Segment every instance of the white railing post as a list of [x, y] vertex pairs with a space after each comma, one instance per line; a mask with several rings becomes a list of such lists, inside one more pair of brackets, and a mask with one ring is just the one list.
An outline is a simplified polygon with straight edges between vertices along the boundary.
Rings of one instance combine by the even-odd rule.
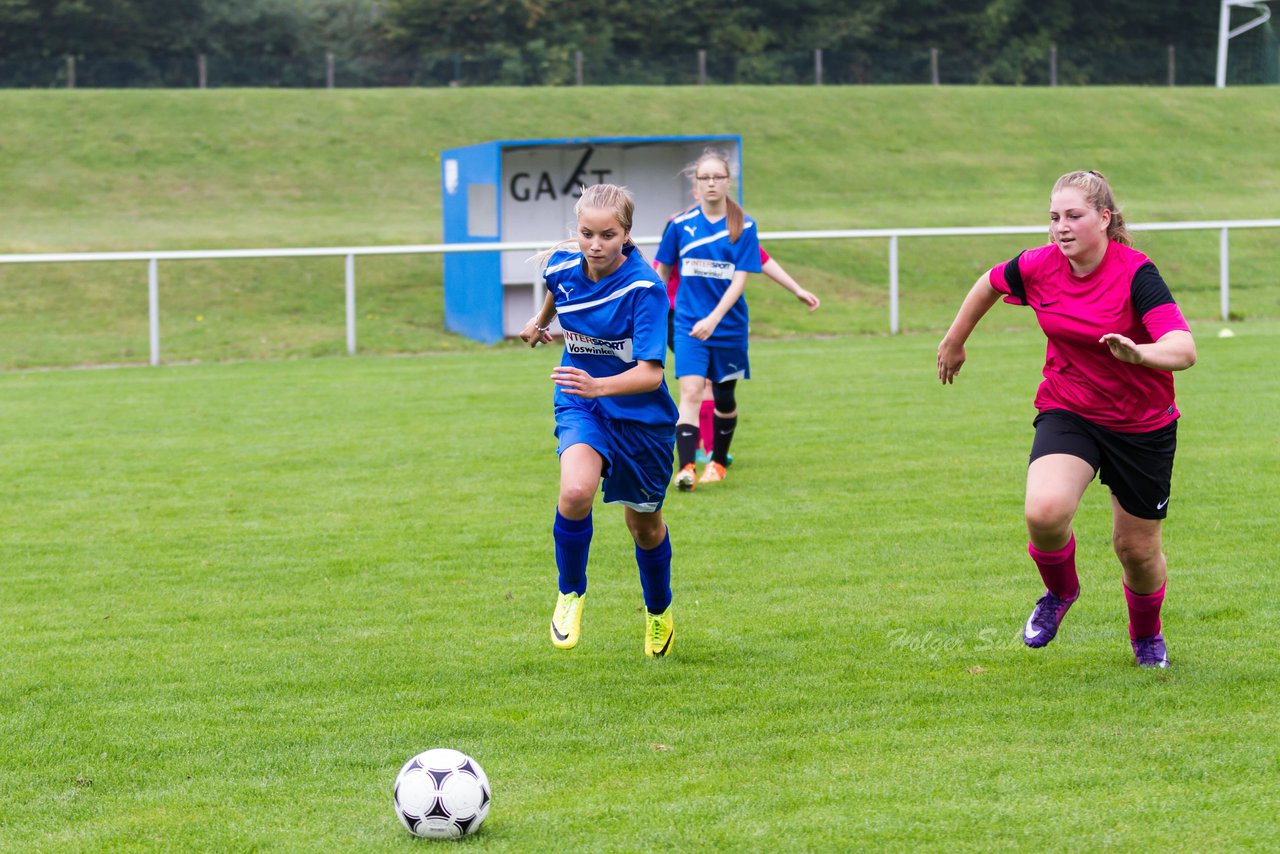
[[1221, 319], [1226, 322], [1229, 318], [1229, 228], [1223, 227], [1220, 232], [1220, 297]]
[[345, 259], [346, 285], [346, 314], [347, 336], [347, 350], [350, 355], [356, 354], [356, 319], [355, 314], [356, 310], [355, 293], [355, 254], [347, 254]]
[[890, 334], [897, 334], [899, 330], [899, 284], [898, 261], [898, 235], [894, 234], [889, 239], [889, 265], [890, 287], [889, 299], [890, 305]]
[[150, 365], [158, 366], [160, 357], [158, 279], [158, 259], [152, 257], [148, 263], [148, 300], [150, 352]]

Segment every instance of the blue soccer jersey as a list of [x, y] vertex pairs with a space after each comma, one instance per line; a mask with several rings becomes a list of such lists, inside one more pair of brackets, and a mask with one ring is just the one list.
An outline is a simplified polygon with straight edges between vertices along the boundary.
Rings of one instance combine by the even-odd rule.
[[[548, 291], [553, 294], [558, 318], [564, 333], [564, 354], [560, 364], [579, 368], [595, 378], [625, 373], [641, 359], [664, 363], [667, 345], [667, 317], [669, 306], [665, 286], [634, 245], [624, 247], [625, 260], [615, 271], [597, 282], [589, 278], [584, 269], [583, 255], [576, 251], [557, 251], [549, 258], [543, 276]], [[628, 420], [650, 425], [674, 426], [678, 413], [664, 380], [658, 388], [650, 392], [590, 399], [568, 394], [556, 386], [554, 405], [587, 407], [610, 419]]]
[[[727, 289], [736, 271], [761, 272], [760, 250], [755, 222], [744, 217], [743, 229], [737, 241], [731, 244], [726, 219], [709, 222], [699, 206], [675, 217], [664, 233], [656, 258], [660, 263], [677, 268], [680, 274], [680, 285], [676, 295], [674, 322], [675, 334], [688, 336], [695, 323], [712, 312]], [[726, 313], [706, 343], [710, 346], [746, 347], [750, 320], [744, 295]]]

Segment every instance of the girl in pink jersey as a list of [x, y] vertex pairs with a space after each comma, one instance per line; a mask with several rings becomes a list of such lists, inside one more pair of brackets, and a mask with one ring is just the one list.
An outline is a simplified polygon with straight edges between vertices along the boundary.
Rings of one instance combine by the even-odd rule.
[[1105, 176], [1091, 171], [1067, 173], [1056, 182], [1050, 198], [1050, 245], [1026, 251], [986, 272], [972, 287], [938, 349], [937, 370], [943, 384], [953, 383], [966, 359], [965, 343], [978, 322], [999, 300], [1032, 308], [1048, 340], [1043, 377], [1036, 398], [1035, 434], [1027, 476], [1025, 510], [1030, 552], [1046, 588], [1027, 621], [1022, 636], [1027, 647], [1042, 648], [1054, 638], [1065, 614], [1079, 594], [1072, 521], [1085, 490], [1096, 474], [1111, 489], [1113, 514], [1112, 543], [1122, 568], [1132, 650], [1140, 667], [1167, 667], [1169, 662], [1159, 619], [1168, 572], [1161, 539], [1161, 521], [1167, 514], [1178, 419], [1172, 373], [1193, 366], [1197, 353], [1189, 328], [1153, 262], [1134, 248]]

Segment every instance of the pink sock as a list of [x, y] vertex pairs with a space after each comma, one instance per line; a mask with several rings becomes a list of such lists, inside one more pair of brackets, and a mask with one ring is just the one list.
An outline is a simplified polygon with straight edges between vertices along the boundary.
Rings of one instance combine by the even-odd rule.
[[700, 407], [699, 420], [701, 443], [705, 451], [709, 454], [713, 451], [714, 441], [713, 415], [714, 409], [714, 400], [703, 400]]
[[1028, 543], [1028, 551], [1039, 571], [1046, 588], [1056, 596], [1062, 599], [1072, 599], [1079, 594], [1079, 583], [1075, 562], [1076, 542], [1073, 533], [1068, 544], [1059, 550], [1046, 552], [1038, 549], [1032, 544]]
[[1161, 631], [1160, 611], [1165, 597], [1166, 582], [1155, 592], [1148, 594], [1136, 594], [1125, 585], [1125, 596], [1130, 618], [1129, 631], [1131, 639], [1152, 637]]

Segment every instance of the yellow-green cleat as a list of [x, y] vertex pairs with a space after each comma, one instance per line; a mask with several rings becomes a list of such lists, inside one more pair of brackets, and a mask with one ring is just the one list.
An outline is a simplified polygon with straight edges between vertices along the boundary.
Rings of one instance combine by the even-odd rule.
[[650, 657], [663, 657], [671, 651], [674, 641], [674, 621], [670, 605], [662, 614], [656, 614], [646, 611], [645, 654]]
[[583, 606], [585, 594], [581, 595], [572, 592], [559, 594], [550, 625], [551, 642], [557, 649], [572, 649], [579, 642]]

